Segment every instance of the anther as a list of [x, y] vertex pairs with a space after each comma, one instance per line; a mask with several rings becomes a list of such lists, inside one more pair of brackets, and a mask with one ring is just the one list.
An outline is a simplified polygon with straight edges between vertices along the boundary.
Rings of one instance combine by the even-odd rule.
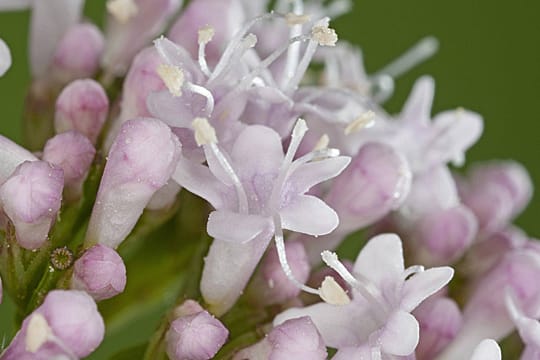
[[124, 24], [137, 15], [139, 9], [136, 3], [132, 0], [109, 0], [106, 5], [107, 10], [119, 23]]
[[198, 146], [206, 145], [210, 144], [214, 144], [218, 142], [215, 130], [210, 124], [206, 118], [195, 118], [192, 122], [192, 126], [195, 131], [195, 139]]
[[185, 78], [184, 72], [179, 67], [171, 65], [165, 64], [160, 64], [156, 70], [158, 74], [162, 80], [165, 84], [171, 94], [176, 97], [180, 97], [182, 94], [182, 88], [184, 84]]
[[337, 34], [334, 29], [328, 27], [324, 25], [317, 25], [312, 28], [311, 36], [313, 40], [317, 42], [321, 46], [335, 46], [338, 40]]
[[352, 133], [357, 132], [365, 128], [368, 128], [374, 125], [375, 113], [371, 110], [366, 112], [361, 115], [356, 119], [347, 125], [347, 126], [344, 131], [345, 135], [348, 135]]
[[336, 282], [334, 278], [330, 276], [326, 276], [321, 285], [319, 289], [320, 296], [322, 300], [329, 304], [334, 305], [346, 305], [350, 303], [350, 299], [340, 285]]

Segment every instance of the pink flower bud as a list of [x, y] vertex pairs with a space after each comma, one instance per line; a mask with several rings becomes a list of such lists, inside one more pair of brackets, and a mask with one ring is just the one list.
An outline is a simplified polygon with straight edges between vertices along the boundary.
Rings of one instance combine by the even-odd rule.
[[317, 329], [309, 317], [301, 317], [288, 320], [277, 326], [269, 333], [267, 337], [260, 342], [239, 352], [234, 358], [236, 360], [256, 360], [260, 359], [277, 360], [298, 359], [323, 360], [327, 358], [327, 353], [325, 345], [322, 338]]
[[15, 171], [16, 167], [25, 161], [34, 161], [38, 160], [32, 153], [8, 139], [0, 135], [0, 185], [7, 180], [10, 175]]
[[226, 341], [229, 333], [225, 326], [217, 319], [204, 310], [190, 314], [189, 313], [197, 309], [192, 304], [188, 304], [185, 308], [184, 314], [172, 322], [166, 335], [167, 349], [167, 353], [172, 360], [182, 360], [186, 359], [195, 360], [205, 360], [212, 359]]
[[224, 0], [220, 1], [210, 0], [197, 0], [189, 2], [189, 4], [172, 27], [168, 35], [171, 40], [185, 48], [195, 60], [198, 55], [198, 31], [205, 26], [209, 26], [213, 28], [214, 37], [206, 46], [206, 58], [210, 64], [215, 64], [219, 58], [225, 45], [241, 27], [245, 18], [241, 2], [237, 0]]
[[42, 246], [47, 239], [48, 233], [60, 207], [63, 187], [63, 172], [60, 168], [54, 167], [45, 161], [27, 161], [19, 165], [11, 176], [0, 188], [0, 202], [3, 206], [3, 210], [15, 227], [17, 242], [26, 249], [36, 249]]
[[326, 199], [327, 204], [336, 210], [340, 219], [339, 229], [343, 231], [350, 231], [358, 229], [370, 224], [381, 218], [401, 204], [408, 193], [410, 187], [411, 175], [407, 164], [404, 158], [389, 146], [381, 143], [368, 143], [361, 148], [348, 167], [336, 178]]
[[87, 175], [95, 155], [95, 148], [87, 137], [76, 131], [69, 131], [57, 135], [48, 140], [44, 148], [42, 159], [59, 167], [64, 171], [64, 183], [67, 191], [68, 187], [70, 191], [69, 198], [78, 198], [82, 191], [82, 184]]
[[467, 208], [463, 206], [458, 206], [436, 211], [420, 219], [413, 232], [414, 239], [420, 247], [417, 251], [418, 255], [418, 262], [431, 266], [442, 265], [451, 263], [461, 257], [471, 244], [476, 235], [478, 226], [477, 221], [473, 213]]
[[[259, 269], [254, 277], [248, 290], [251, 299], [261, 305], [268, 305], [282, 303], [299, 295], [300, 289], [287, 278], [280, 264], [278, 255], [275, 247], [271, 247], [267, 252], [261, 264]], [[287, 255], [287, 259], [295, 278], [301, 283], [305, 283], [308, 279], [310, 271], [310, 267], [306, 252], [302, 243], [297, 241], [289, 241], [285, 243], [285, 250]]]
[[116, 251], [104, 245], [96, 245], [85, 252], [75, 263], [71, 286], [73, 289], [84, 290], [94, 298], [94, 300], [99, 301], [113, 297], [123, 292], [126, 285], [126, 269], [122, 259]]
[[99, 68], [99, 62], [104, 46], [104, 39], [102, 33], [95, 25], [88, 23], [82, 23], [71, 27], [63, 37], [59, 43], [56, 50], [53, 61], [53, 67], [54, 75], [60, 79], [64, 83], [80, 78], [88, 78], [94, 76]]
[[420, 340], [415, 352], [417, 360], [425, 360], [434, 359], [439, 352], [451, 342], [461, 328], [462, 322], [462, 316], [458, 306], [451, 298], [435, 297], [420, 304], [418, 308], [413, 312], [420, 325]]
[[[102, 62], [107, 71], [116, 75], [123, 75], [127, 69], [133, 58], [137, 53], [160, 33], [166, 25], [169, 18], [176, 13], [182, 2], [181, 0], [130, 0], [125, 7], [120, 6], [115, 8], [114, 5], [107, 7], [111, 15], [108, 19], [106, 30], [106, 47]], [[118, 5], [123, 2], [117, 1]]]
[[89, 225], [86, 241], [88, 245], [99, 243], [113, 248], [117, 247], [132, 230], [145, 207], [156, 191], [166, 184], [176, 167], [180, 153], [180, 143], [167, 125], [157, 119], [142, 118], [125, 122], [109, 153]]
[[527, 316], [535, 318], [540, 317], [540, 284], [537, 280], [540, 275], [540, 254], [537, 249], [520, 249], [507, 254], [488, 274], [482, 277], [473, 285], [474, 289], [464, 309], [463, 316], [463, 326], [455, 339], [442, 353], [440, 359], [445, 360], [467, 358], [472, 352], [475, 346], [484, 338], [501, 339], [510, 333], [514, 327], [514, 323], [506, 311], [505, 298], [506, 291], [511, 291], [515, 296], [519, 306]]
[[95, 144], [108, 114], [109, 108], [109, 101], [105, 92], [101, 85], [95, 81], [90, 79], [76, 80], [65, 87], [59, 96], [56, 103], [55, 126], [56, 133], [60, 133], [71, 130], [77, 130], [88, 138]]
[[84, 358], [94, 351], [99, 345], [103, 339], [105, 330], [103, 320], [97, 309], [95, 302], [89, 295], [81, 291], [52, 290], [45, 298], [44, 303], [25, 319], [21, 328], [9, 346], [2, 355], [2, 360], [9, 360], [32, 359], [41, 360], [57, 358]]

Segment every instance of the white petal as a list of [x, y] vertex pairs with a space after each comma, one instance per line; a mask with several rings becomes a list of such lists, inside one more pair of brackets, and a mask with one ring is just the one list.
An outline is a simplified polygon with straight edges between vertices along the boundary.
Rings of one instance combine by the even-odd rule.
[[422, 301], [436, 292], [446, 285], [452, 278], [455, 271], [450, 267], [436, 267], [416, 274], [406, 281], [403, 290], [403, 296], [401, 306], [405, 311], [413, 311]]
[[389, 318], [386, 324], [379, 340], [384, 353], [400, 356], [407, 356], [414, 352], [419, 340], [419, 325], [417, 320], [410, 313], [403, 311], [397, 311]]
[[364, 247], [361, 251], [356, 260], [353, 269], [354, 273], [360, 274], [372, 281], [377, 287], [381, 288], [386, 281], [403, 281], [402, 276], [404, 268], [402, 244], [400, 238], [394, 234], [382, 234], [371, 239]]
[[[305, 316], [309, 316], [317, 328], [327, 346], [338, 348], [349, 346], [354, 346], [366, 340], [374, 325], [370, 322], [370, 318], [358, 308], [358, 304], [354, 303], [342, 306], [331, 305], [326, 303], [319, 303], [303, 308], [291, 308], [278, 315], [274, 320], [274, 325], [278, 325], [290, 319], [299, 318]], [[363, 329], [368, 325], [369, 329]]]
[[339, 222], [336, 212], [327, 205], [321, 200], [313, 196], [306, 195], [302, 195], [294, 198], [291, 203], [281, 209], [279, 213], [281, 217], [283, 228], [294, 231], [316, 236], [328, 234], [336, 228]]
[[433, 78], [425, 76], [416, 81], [413, 88], [401, 113], [400, 118], [404, 121], [421, 125], [426, 125], [430, 122], [431, 116], [431, 109], [433, 101], [435, 84]]
[[12, 60], [10, 50], [6, 43], [0, 38], [0, 77], [4, 75], [11, 66], [12, 62]]
[[338, 156], [340, 157], [330, 158], [301, 165], [287, 180], [294, 184], [296, 190], [300, 195], [307, 191], [313, 186], [327, 180], [338, 176], [349, 164], [352, 158], [344, 156]]
[[485, 339], [476, 347], [470, 359], [471, 360], [500, 360], [502, 357], [500, 348], [496, 341], [489, 339]]
[[270, 219], [257, 215], [241, 214], [224, 210], [219, 210], [211, 213], [208, 220], [207, 227], [208, 234], [213, 237], [225, 241], [237, 243], [245, 243], [251, 240], [264, 231], [271, 228], [271, 224]]
[[207, 167], [203, 165], [195, 163], [182, 157], [181, 158], [176, 169], [171, 178], [189, 191], [207, 200], [214, 208], [218, 208], [222, 207], [223, 203], [222, 195], [227, 192], [227, 188], [217, 180]]
[[79, 21], [83, 8], [84, 0], [50, 0], [46, 1], [35, 1], [31, 21], [30, 52], [32, 72], [34, 76], [40, 76], [45, 74], [52, 60], [58, 43], [68, 29]]

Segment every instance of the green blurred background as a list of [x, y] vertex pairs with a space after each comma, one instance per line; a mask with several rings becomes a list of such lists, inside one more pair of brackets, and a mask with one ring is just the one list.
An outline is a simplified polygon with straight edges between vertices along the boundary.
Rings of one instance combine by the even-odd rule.
[[[392, 114], [399, 111], [415, 79], [424, 74], [431, 74], [436, 80], [436, 94], [434, 112], [461, 106], [481, 113], [485, 120], [485, 133], [481, 140], [468, 154], [468, 162], [492, 159], [515, 159], [527, 167], [535, 184], [540, 188], [540, 167], [538, 163], [540, 144], [538, 133], [540, 126], [538, 111], [540, 91], [540, 1], [530, 0], [503, 1], [499, 0], [464, 0], [444, 1], [422, 0], [364, 0], [355, 2], [354, 10], [333, 23], [341, 38], [359, 44], [363, 48], [367, 71], [374, 72], [395, 58], [424, 36], [435, 35], [441, 44], [439, 54], [396, 81], [396, 94], [385, 106]], [[22, 130], [21, 117], [25, 93], [29, 83], [29, 78], [26, 54], [29, 16], [27, 12], [0, 13], [0, 35], [11, 47], [14, 65], [4, 78], [0, 79], [0, 133], [19, 142]], [[517, 221], [531, 236], [540, 237], [540, 202], [537, 193], [530, 205]], [[105, 0], [88, 0], [85, 14], [101, 25]], [[1, 308], [0, 319], [10, 311], [9, 302]], [[148, 324], [148, 333], [152, 333], [153, 325]], [[0, 321], [0, 334], [5, 330]], [[102, 358], [103, 353], [94, 357]]]

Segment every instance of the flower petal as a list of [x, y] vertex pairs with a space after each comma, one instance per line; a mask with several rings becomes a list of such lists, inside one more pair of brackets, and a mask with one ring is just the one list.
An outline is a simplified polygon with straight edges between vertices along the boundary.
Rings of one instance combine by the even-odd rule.
[[305, 195], [294, 197], [292, 201], [279, 211], [281, 218], [283, 228], [294, 231], [316, 236], [328, 234], [336, 228], [339, 222], [337, 213], [321, 200], [313, 196]]
[[[349, 346], [355, 346], [364, 341], [372, 329], [372, 324], [369, 316], [358, 309], [358, 304], [353, 302], [347, 305], [341, 306], [332, 305], [322, 302], [317, 304], [301, 308], [291, 308], [276, 316], [274, 320], [274, 326], [281, 324], [287, 320], [307, 316], [309, 316], [317, 328], [327, 346], [337, 348]], [[368, 331], [362, 331], [364, 327], [369, 327]]]
[[417, 320], [410, 313], [403, 311], [397, 311], [389, 318], [381, 334], [380, 341], [383, 352], [389, 354], [400, 356], [406, 356], [413, 353], [419, 341], [419, 325]]
[[429, 124], [431, 117], [431, 111], [434, 95], [434, 90], [435, 84], [433, 78], [427, 76], [423, 76], [415, 82], [414, 86], [400, 115], [400, 119], [408, 123], [422, 125], [420, 126], [425, 126]]
[[172, 176], [172, 179], [191, 192], [205, 199], [215, 208], [220, 208], [223, 203], [222, 195], [227, 193], [227, 187], [217, 180], [206, 166], [193, 162], [181, 156], [176, 169]]
[[345, 156], [339, 156], [334, 158], [330, 158], [318, 161], [308, 163], [301, 165], [287, 180], [294, 184], [296, 190], [299, 194], [303, 194], [315, 185], [339, 175], [349, 164], [352, 158]]
[[218, 239], [235, 243], [246, 243], [254, 238], [266, 229], [271, 228], [271, 223], [269, 219], [258, 215], [241, 214], [224, 210], [218, 210], [211, 213], [208, 220], [207, 227], [208, 234], [213, 237]]
[[436, 292], [446, 285], [453, 278], [454, 270], [450, 267], [436, 267], [413, 275], [410, 279], [406, 280], [403, 289], [403, 296], [401, 306], [405, 311], [413, 311], [422, 301]]
[[0, 77], [4, 75], [11, 66], [12, 62], [12, 60], [10, 50], [6, 43], [0, 38]]
[[474, 351], [470, 359], [471, 360], [501, 360], [502, 356], [501, 354], [501, 350], [497, 342], [491, 339], [486, 339], [481, 341]]
[[382, 234], [371, 239], [363, 248], [357, 258], [354, 265], [353, 272], [363, 275], [374, 283], [379, 288], [383, 287], [385, 281], [402, 281], [404, 268], [402, 244], [400, 238], [394, 234]]

